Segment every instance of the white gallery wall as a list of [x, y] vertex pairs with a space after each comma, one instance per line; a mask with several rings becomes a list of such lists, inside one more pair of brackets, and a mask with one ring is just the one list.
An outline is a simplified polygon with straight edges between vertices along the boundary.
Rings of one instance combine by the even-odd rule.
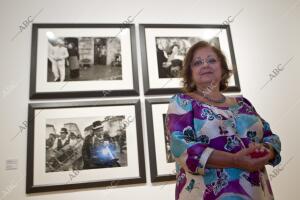
[[[300, 142], [299, 114], [300, 110], [300, 54], [299, 50], [300, 40], [300, 0], [229, 0], [225, 1], [211, 0], [207, 1], [199, 0], [187, 0], [183, 1], [175, 0], [128, 0], [124, 1], [108, 0], [88, 0], [84, 1], [68, 0], [29, 0], [25, 1], [17, 0], [0, 0], [0, 69], [0, 114], [1, 118], [0, 135], [0, 199], [15, 200], [72, 200], [87, 199], [92, 200], [105, 199], [109, 200], [136, 199], [150, 200], [155, 199], [169, 200], [174, 199], [174, 182], [151, 184], [149, 162], [148, 147], [142, 78], [140, 45], [139, 41], [138, 24], [143, 23], [188, 24], [221, 24], [229, 18], [234, 49], [241, 87], [241, 93], [252, 102], [259, 114], [270, 123], [272, 131], [280, 136], [282, 143], [282, 164], [277, 167], [276, 175], [271, 167], [267, 167], [269, 174], [273, 173], [271, 182], [276, 199], [281, 200], [289, 199], [294, 200], [300, 199], [299, 182], [300, 175], [297, 170], [300, 166], [299, 146]], [[136, 25], [137, 49], [139, 82], [142, 106], [142, 119], [145, 155], [147, 183], [143, 184], [118, 186], [116, 187], [83, 189], [25, 195], [26, 158], [27, 136], [25, 130], [12, 141], [11, 140], [20, 130], [19, 126], [23, 126], [23, 122], [27, 120], [27, 107], [29, 102], [44, 102], [48, 101], [29, 101], [30, 62], [31, 48], [31, 25], [20, 32], [20, 25], [30, 16], [36, 15], [40, 11], [39, 15], [35, 18], [34, 23], [121, 23], [140, 12], [133, 21]], [[18, 162], [17, 170], [6, 170], [6, 161], [12, 159]], [[274, 75], [272, 71], [279, 66], [284, 69]], [[82, 101], [82, 99], [68, 99], [55, 101]], [[83, 100], [99, 100], [102, 98], [89, 98]], [[270, 81], [270, 73], [275, 76]]]

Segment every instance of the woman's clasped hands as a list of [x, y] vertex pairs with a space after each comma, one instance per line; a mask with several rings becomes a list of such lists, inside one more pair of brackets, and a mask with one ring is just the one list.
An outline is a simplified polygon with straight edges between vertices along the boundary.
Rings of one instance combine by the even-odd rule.
[[250, 143], [248, 148], [243, 149], [238, 152], [234, 153], [233, 158], [233, 162], [235, 167], [238, 168], [252, 172], [257, 171], [263, 169], [266, 164], [274, 157], [274, 153], [272, 149], [270, 149], [266, 148], [263, 144], [259, 143]]

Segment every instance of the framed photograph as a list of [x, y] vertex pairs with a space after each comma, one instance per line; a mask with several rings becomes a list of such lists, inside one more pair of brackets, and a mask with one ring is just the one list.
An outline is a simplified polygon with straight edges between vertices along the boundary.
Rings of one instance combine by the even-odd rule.
[[189, 48], [194, 44], [200, 41], [204, 40], [217, 47], [225, 54], [230, 69], [233, 70], [233, 74], [229, 80], [229, 86], [226, 92], [240, 92], [240, 87], [239, 80], [231, 34], [229, 25], [208, 25], [168, 24], [140, 24], [139, 26], [140, 34], [141, 48], [144, 88], [144, 93], [147, 95], [160, 94], [174, 94], [180, 91], [182, 87], [182, 79], [179, 73], [183, 66], [183, 61]]
[[31, 73], [30, 82], [30, 99], [89, 97], [118, 96], [133, 96], [139, 94], [138, 83], [136, 54], [135, 33], [135, 28], [133, 24], [33, 24], [32, 33]]
[[175, 166], [175, 160], [172, 154], [171, 154], [169, 141], [167, 138], [167, 134], [165, 122], [166, 115], [169, 103], [169, 99], [165, 98], [158, 98], [154, 99], [146, 99], [146, 105], [147, 127], [148, 137], [149, 155], [150, 161], [151, 181], [153, 182], [168, 181], [175, 180], [176, 175]]
[[140, 100], [132, 100], [118, 100], [60, 103], [41, 103], [29, 104], [28, 123], [27, 166], [26, 192], [30, 193], [93, 187], [114, 186], [129, 184], [146, 183], [142, 128], [141, 121]]

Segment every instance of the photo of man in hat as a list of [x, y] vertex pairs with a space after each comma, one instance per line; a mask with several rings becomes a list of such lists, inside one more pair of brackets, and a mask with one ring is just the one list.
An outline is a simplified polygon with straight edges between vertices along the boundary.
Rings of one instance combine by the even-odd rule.
[[101, 121], [96, 121], [91, 125], [93, 126], [92, 131], [93, 129], [92, 134], [86, 136], [84, 142], [82, 150], [82, 155], [84, 164], [83, 169], [103, 168], [110, 167], [117, 167], [121, 165], [117, 162], [117, 160], [113, 152], [115, 148], [114, 145], [110, 144], [110, 142], [108, 134], [104, 132], [103, 127], [104, 129], [104, 127]]
[[65, 146], [69, 144], [69, 139], [67, 138], [68, 132], [66, 128], [61, 128], [60, 135], [60, 137], [56, 139], [52, 147], [54, 149], [58, 151], [64, 147]]

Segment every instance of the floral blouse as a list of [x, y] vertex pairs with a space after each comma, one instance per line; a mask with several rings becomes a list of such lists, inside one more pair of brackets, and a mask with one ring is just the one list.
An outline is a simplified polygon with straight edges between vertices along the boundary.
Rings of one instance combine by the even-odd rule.
[[200, 199], [209, 200], [247, 200], [274, 199], [269, 179], [265, 168], [259, 171], [251, 172], [236, 168], [205, 168], [205, 165], [210, 155], [214, 149], [234, 153], [248, 147], [250, 142], [268, 143], [272, 146], [275, 152], [275, 158], [267, 164], [274, 166], [280, 163], [281, 159], [280, 153], [281, 149], [281, 143], [279, 137], [272, 132], [268, 122], [261, 118], [252, 105], [244, 96], [235, 96], [237, 104], [230, 106], [214, 106], [199, 101], [184, 93], [178, 93], [171, 97], [166, 119], [167, 130], [171, 148], [171, 152], [175, 158], [176, 164], [176, 179], [175, 200], [196, 200]]

